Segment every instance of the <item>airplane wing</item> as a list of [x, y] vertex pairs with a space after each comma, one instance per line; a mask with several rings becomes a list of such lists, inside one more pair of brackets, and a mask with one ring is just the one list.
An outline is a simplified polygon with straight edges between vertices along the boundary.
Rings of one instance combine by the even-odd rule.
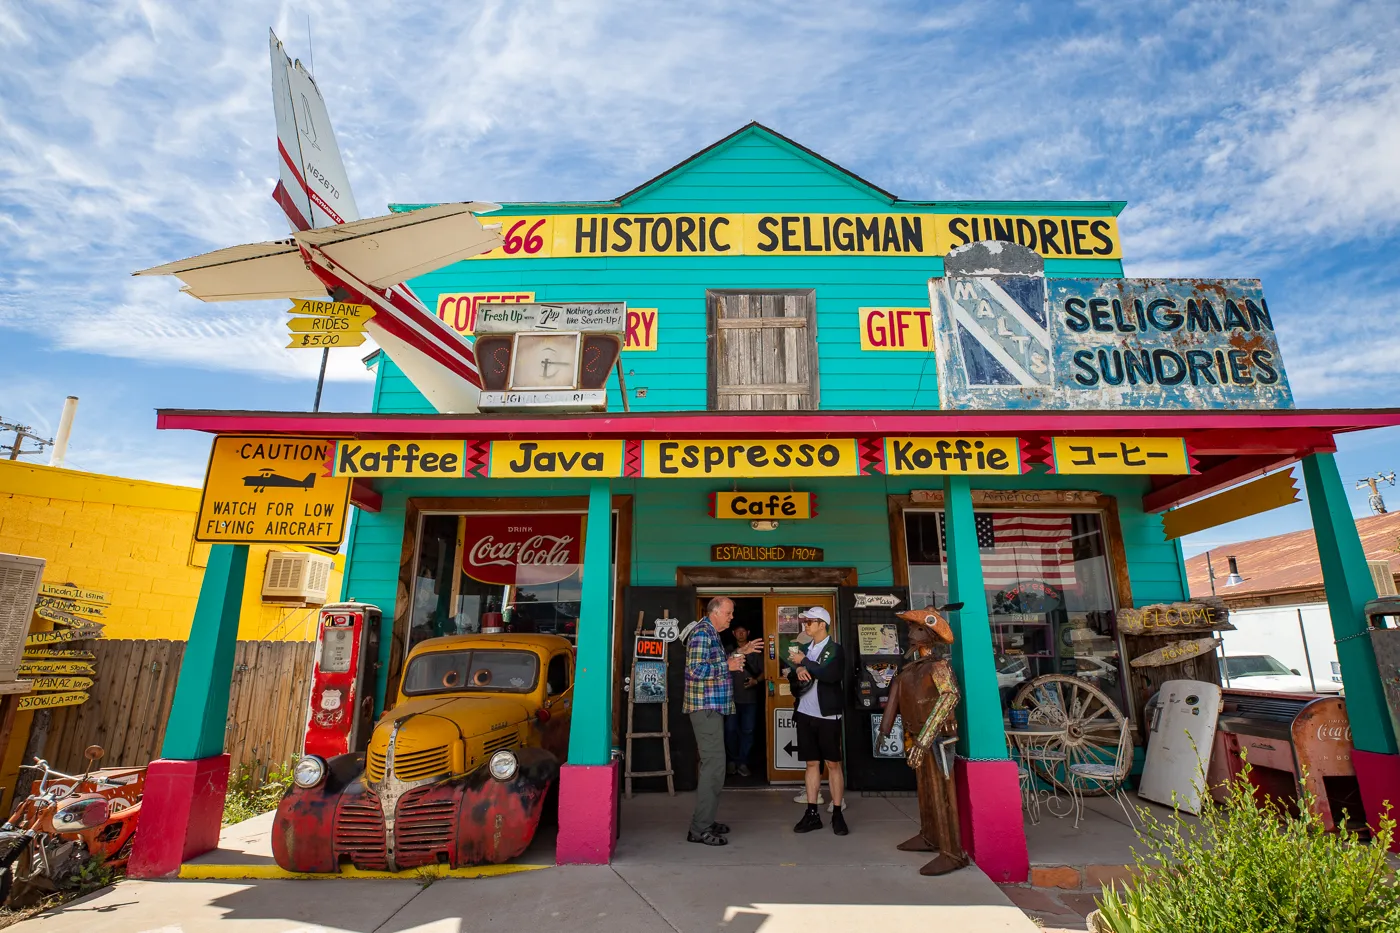
[[440, 205], [348, 223], [302, 231], [294, 235], [299, 242], [318, 248], [328, 257], [361, 280], [378, 288], [385, 288], [500, 246], [502, 242], [499, 224], [484, 226], [473, 213], [498, 209], [498, 205], [481, 202], [469, 202]]
[[307, 266], [296, 243], [290, 239], [231, 247], [136, 272], [134, 275], [174, 275], [184, 283], [184, 291], [201, 300], [210, 302], [281, 298], [318, 298], [328, 295], [327, 287]]

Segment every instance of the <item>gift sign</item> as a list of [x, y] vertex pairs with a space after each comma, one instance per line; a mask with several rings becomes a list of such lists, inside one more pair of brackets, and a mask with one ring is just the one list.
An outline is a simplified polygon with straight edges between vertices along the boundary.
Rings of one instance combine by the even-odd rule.
[[465, 515], [462, 555], [463, 570], [469, 577], [485, 583], [509, 585], [532, 585], [558, 582], [576, 574], [582, 563], [583, 515], [579, 513], [483, 513]]

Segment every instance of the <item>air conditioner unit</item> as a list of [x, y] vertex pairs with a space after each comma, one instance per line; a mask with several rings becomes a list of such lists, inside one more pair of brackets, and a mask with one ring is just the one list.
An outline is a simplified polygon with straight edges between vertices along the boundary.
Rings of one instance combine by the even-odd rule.
[[0, 683], [10, 683], [16, 680], [25, 640], [28, 634], [46, 563], [44, 559], [5, 553], [0, 553]]
[[262, 596], [265, 600], [279, 602], [294, 602], [313, 605], [320, 605], [326, 602], [333, 561], [330, 557], [302, 552], [269, 551], [267, 557]]
[[1368, 560], [1367, 562], [1375, 587], [1378, 596], [1391, 596], [1398, 595], [1393, 572], [1388, 560]]

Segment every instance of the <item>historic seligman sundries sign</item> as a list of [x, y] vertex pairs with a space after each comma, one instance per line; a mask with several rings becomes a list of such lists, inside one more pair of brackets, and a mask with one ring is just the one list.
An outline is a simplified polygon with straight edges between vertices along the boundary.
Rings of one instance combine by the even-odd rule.
[[1292, 408], [1293, 401], [1278, 349], [1273, 320], [1258, 280], [1146, 279], [1045, 279], [1041, 257], [1011, 243], [978, 243], [948, 253], [944, 277], [930, 279], [942, 407], [968, 409], [997, 408], [1206, 408], [1261, 409]]

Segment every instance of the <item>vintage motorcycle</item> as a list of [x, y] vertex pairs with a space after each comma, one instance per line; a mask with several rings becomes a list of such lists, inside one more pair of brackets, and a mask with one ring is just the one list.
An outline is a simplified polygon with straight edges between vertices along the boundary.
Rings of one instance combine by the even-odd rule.
[[15, 908], [30, 906], [58, 891], [89, 862], [99, 858], [106, 866], [119, 867], [125, 864], [139, 816], [145, 773], [145, 767], [93, 770], [94, 763], [104, 755], [101, 746], [91, 746], [84, 752], [89, 764], [82, 776], [68, 775], [54, 770], [40, 757], [28, 768], [39, 772], [37, 788], [16, 806], [8, 821], [0, 827], [0, 904]]

